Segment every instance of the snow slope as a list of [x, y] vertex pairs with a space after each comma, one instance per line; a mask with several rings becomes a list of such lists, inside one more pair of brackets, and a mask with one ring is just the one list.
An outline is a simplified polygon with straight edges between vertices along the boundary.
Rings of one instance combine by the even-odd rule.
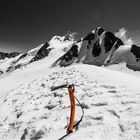
[[35, 56], [37, 52], [43, 45], [42, 43], [41, 45], [33, 49], [32, 49], [26, 53], [24, 54], [20, 54], [17, 56], [13, 58], [5, 58], [4, 60], [0, 60], [0, 69], [3, 71], [4, 75], [7, 71], [8, 72], [12, 71], [16, 69], [15, 67], [17, 66], [21, 67], [19, 66], [23, 66], [29, 63], [31, 59]]
[[[60, 89], [56, 91], [50, 91], [51, 86], [63, 84], [67, 82], [71, 82], [75, 84], [75, 96], [79, 99], [82, 104], [84, 108], [85, 114], [82, 122], [80, 123], [78, 131], [69, 137], [68, 136], [68, 140], [92, 140], [90, 139], [99, 140], [140, 140], [140, 92], [139, 85], [140, 79], [137, 77], [119, 72], [110, 70], [104, 68], [83, 64], [78, 64], [76, 65], [72, 65], [68, 67], [63, 68], [57, 67], [52, 69], [43, 67], [39, 69], [33, 69], [30, 73], [31, 67], [27, 67], [21, 71], [17, 74], [13, 73], [15, 79], [10, 78], [10, 76], [0, 79], [0, 86], [6, 78], [14, 82], [19, 79], [18, 85], [11, 86], [10, 91], [5, 91], [8, 89], [2, 86], [3, 92], [0, 93], [0, 139], [5, 140], [35, 139], [50, 140], [55, 140], [59, 138], [66, 133], [66, 128], [68, 124], [69, 116], [70, 109], [69, 100], [66, 89]], [[76, 106], [76, 112], [75, 121], [79, 120], [82, 113], [79, 106]], [[29, 80], [26, 82], [27, 78]], [[41, 67], [41, 61], [40, 64]]]
[[[14, 58], [5, 58], [4, 60], [0, 60], [0, 71], [3, 73], [0, 73], [1, 74], [11, 73], [12, 72], [17, 69], [23, 69], [21, 68], [25, 67], [31, 63], [36, 62], [34, 61], [39, 61], [41, 59], [45, 59], [43, 58], [48, 57], [48, 59], [52, 59], [51, 60], [47, 62], [52, 64], [55, 60], [57, 60], [58, 59], [68, 51], [71, 47], [74, 42], [73, 40], [68, 38], [66, 39], [65, 40], [66, 36], [54, 36], [50, 41], [40, 45], [38, 47], [34, 48], [23, 54], [21, 54], [17, 56]], [[48, 56], [49, 53], [49, 58]]]
[[[44, 58], [39, 61], [34, 62], [29, 64], [30, 65], [24, 65], [26, 66], [19, 68], [21, 69], [16, 69], [16, 70], [9, 74], [7, 74], [1, 75], [0, 80], [0, 87], [2, 87], [0, 91], [0, 93], [5, 92], [7, 90], [9, 90], [18, 86], [19, 84], [24, 83], [33, 79], [38, 76], [40, 76], [43, 74], [45, 74], [46, 77], [46, 72], [47, 70], [47, 75], [52, 64], [59, 58], [63, 55], [64, 55], [67, 50], [72, 46], [73, 42], [69, 41], [63, 42], [65, 43], [60, 42], [56, 44], [52, 41], [50, 44], [49, 48], [51, 48], [52, 49], [47, 57]], [[35, 51], [34, 49], [32, 52]], [[28, 59], [28, 56], [27, 57]]]
[[[28, 64], [31, 60], [37, 53], [39, 50], [44, 44], [42, 44], [37, 47], [30, 50], [25, 54], [27, 54], [26, 57], [24, 57], [19, 60], [18, 61], [16, 64], [17, 65], [21, 64], [20, 65]], [[23, 55], [24, 55], [24, 54], [23, 53]]]
[[5, 73], [8, 67], [12, 65], [13, 65], [13, 64], [21, 55], [21, 54], [13, 58], [5, 58], [4, 60], [0, 60], [0, 69]]

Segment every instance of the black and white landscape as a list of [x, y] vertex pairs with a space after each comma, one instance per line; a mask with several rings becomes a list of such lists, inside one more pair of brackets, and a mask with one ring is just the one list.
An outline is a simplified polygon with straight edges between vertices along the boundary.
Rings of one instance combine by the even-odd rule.
[[[140, 17], [140, 0], [1, 0], [0, 3], [0, 140], [91, 140], [140, 140]], [[76, 111], [74, 108], [74, 102], [71, 98], [75, 99]], [[71, 94], [75, 88], [74, 96]], [[70, 114], [75, 111], [75, 116]], [[70, 126], [70, 121], [75, 127]], [[74, 116], [74, 122], [70, 116]], [[75, 86], [71, 89], [69, 88]]]
[[[50, 87], [68, 83], [73, 83], [75, 86], [75, 95], [80, 101], [84, 109], [85, 113], [82, 121], [79, 125], [79, 129], [69, 137], [66, 139], [73, 140], [135, 140], [140, 140], [140, 90], [139, 86], [140, 80], [140, 48], [134, 44], [127, 44], [113, 33], [102, 28], [98, 27], [84, 37], [77, 40], [74, 37], [72, 33], [65, 36], [59, 36], [55, 35], [51, 40], [23, 54], [15, 53], [8, 54], [0, 53], [0, 68], [1, 72], [0, 79], [0, 139], [3, 140], [56, 140], [66, 133], [66, 129], [68, 125], [70, 106], [69, 100], [66, 89], [60, 89], [56, 91], [51, 91]], [[76, 112], [75, 121], [79, 120], [82, 113], [79, 106], [76, 106]]]

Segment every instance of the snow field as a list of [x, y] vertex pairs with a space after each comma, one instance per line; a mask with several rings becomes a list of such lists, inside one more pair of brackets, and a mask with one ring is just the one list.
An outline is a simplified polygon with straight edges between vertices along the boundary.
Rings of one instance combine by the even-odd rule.
[[[53, 69], [53, 71], [48, 73], [47, 77], [42, 76], [35, 78], [29, 82], [22, 84], [16, 88], [12, 89], [10, 92], [8, 91], [5, 96], [1, 97], [0, 102], [0, 139], [7, 140], [30, 139], [55, 140], [59, 138], [65, 134], [68, 124], [69, 120], [70, 106], [69, 99], [66, 89], [61, 89], [54, 91], [50, 91], [50, 87], [56, 85], [60, 85], [65, 83], [70, 82], [75, 84], [75, 96], [79, 99], [81, 103], [84, 108], [85, 114], [82, 122], [80, 123], [78, 131], [69, 137], [67, 138], [70, 140], [88, 140], [92, 139], [99, 140], [140, 140], [140, 90], [137, 83], [139, 79], [130, 75], [105, 69], [106, 68], [99, 68], [95, 66], [85, 65], [78, 65], [74, 65], [64, 68], [59, 68]], [[82, 113], [77, 102], [75, 121], [78, 121], [80, 118]], [[133, 87], [132, 84], [136, 84]]]

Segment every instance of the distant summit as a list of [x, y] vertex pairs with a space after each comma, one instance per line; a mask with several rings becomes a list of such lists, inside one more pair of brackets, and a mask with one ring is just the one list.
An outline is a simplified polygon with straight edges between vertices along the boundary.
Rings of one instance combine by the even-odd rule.
[[73, 63], [77, 63], [81, 62], [85, 64], [95, 65], [98, 66], [102, 66], [102, 65], [106, 66], [114, 64], [118, 64], [124, 62], [125, 62], [127, 67], [132, 69], [136, 71], [136, 70], [140, 71], [140, 47], [139, 47], [135, 45], [130, 45], [124, 44], [124, 43], [121, 39], [117, 37], [111, 32], [104, 29], [100, 27], [97, 28], [89, 33], [89, 34], [79, 41], [74, 42], [70, 50], [55, 62], [53, 66], [57, 65], [56, 64], [61, 66], [65, 66], [69, 65]]
[[109, 62], [115, 51], [122, 45], [124, 45], [124, 43], [112, 33], [104, 30], [103, 28], [99, 27], [98, 28], [92, 31], [79, 42], [75, 42], [69, 51], [60, 58], [62, 59], [59, 59], [60, 63], [59, 62], [60, 66], [66, 66], [73, 63], [74, 62], [80, 62], [88, 64], [100, 66], [103, 65], [108, 65]]

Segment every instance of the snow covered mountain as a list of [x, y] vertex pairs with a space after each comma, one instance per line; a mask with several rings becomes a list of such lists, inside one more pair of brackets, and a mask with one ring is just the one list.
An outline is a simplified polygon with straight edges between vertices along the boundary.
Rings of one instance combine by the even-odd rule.
[[[57, 57], [53, 58], [54, 61], [50, 64], [52, 67], [57, 66], [67, 66], [74, 63], [81, 63], [94, 65], [98, 66], [102, 66], [102, 65], [106, 66], [114, 64], [118, 64], [124, 62], [126, 63], [126, 67], [127, 67], [136, 71], [136, 70], [140, 71], [140, 49], [138, 46], [134, 45], [130, 45], [124, 44], [122, 40], [114, 35], [114, 34], [108, 31], [105, 31], [103, 28], [99, 27], [98, 28], [92, 31], [86, 36], [82, 39], [78, 40], [74, 40], [72, 36], [73, 35], [58, 36], [54, 36], [50, 41], [35, 48], [31, 50], [24, 54], [19, 55], [14, 59], [10, 59], [2, 61], [0, 64], [1, 73], [10, 72], [23, 67], [36, 61], [43, 59], [47, 57], [50, 59], [52, 58], [52, 54], [56, 55], [59, 54]], [[4, 61], [8, 64], [4, 70], [3, 69]]]
[[8, 53], [0, 52], [0, 66], [1, 66], [0, 70], [0, 74], [3, 74], [4, 73], [3, 68], [3, 64], [4, 66], [7, 65], [9, 59], [12, 59], [21, 54], [17, 52]]
[[[66, 133], [70, 112], [70, 104], [66, 89], [60, 89], [55, 91], [51, 91], [51, 87], [72, 82], [75, 86], [75, 95], [81, 103], [85, 113], [82, 121], [79, 125], [77, 131], [67, 138], [69, 140], [93, 140], [140, 140], [140, 90], [139, 86], [140, 80], [140, 72], [135, 72], [126, 67], [130, 67], [133, 69], [139, 68], [139, 48], [134, 45], [126, 45], [112, 33], [104, 30], [100, 27], [91, 32], [85, 37], [77, 41], [70, 35], [59, 37], [61, 36], [54, 36], [50, 41], [35, 48], [24, 54], [21, 54], [13, 58], [8, 58], [0, 61], [0, 68], [5, 73], [0, 76], [0, 140], [54, 140], [58, 139]], [[76, 108], [75, 123], [80, 119], [82, 113], [78, 104], [76, 101]]]
[[4, 59], [5, 57], [2, 57], [4, 60], [0, 60], [0, 66], [1, 74], [3, 74], [11, 72], [17, 69], [19, 69], [25, 67], [33, 62], [37, 61], [46, 57], [48, 57], [48, 59], [50, 59], [52, 58], [52, 54], [54, 54], [53, 58], [54, 62], [56, 60], [69, 50], [74, 42], [73, 38], [69, 35], [70, 36], [66, 35], [67, 36], [61, 36], [63, 37], [58, 36], [54, 36], [50, 41], [45, 43], [46, 44], [41, 44], [41, 45], [31, 50], [26, 53], [18, 55], [18, 56], [13, 58], [9, 57], [10, 59]]
[[[84, 38], [79, 41], [74, 43], [70, 50], [63, 56], [59, 59], [59, 65], [62, 66], [68, 65], [74, 62], [81, 62], [86, 64], [90, 64], [99, 66], [104, 65], [109, 61], [116, 50], [122, 45], [124, 45], [122, 41], [118, 38], [114, 36], [111, 32], [108, 32], [103, 29], [100, 27], [91, 32]], [[58, 63], [58, 59], [56, 62]]]
[[103, 66], [101, 65], [108, 66], [114, 64], [118, 64], [123, 62], [126, 63], [126, 67], [127, 67], [136, 71], [140, 71], [140, 47], [139, 47], [135, 45], [130, 45], [124, 44], [122, 40], [114, 35], [113, 33], [106, 31], [103, 28], [99, 27], [98, 28], [89, 33], [87, 36], [79, 41], [75, 42], [69, 51], [57, 60], [53, 65], [54, 66], [56, 65], [65, 66], [69, 65], [75, 62], [76, 63], [77, 63], [81, 62], [85, 64], [89, 64], [99, 66]]

